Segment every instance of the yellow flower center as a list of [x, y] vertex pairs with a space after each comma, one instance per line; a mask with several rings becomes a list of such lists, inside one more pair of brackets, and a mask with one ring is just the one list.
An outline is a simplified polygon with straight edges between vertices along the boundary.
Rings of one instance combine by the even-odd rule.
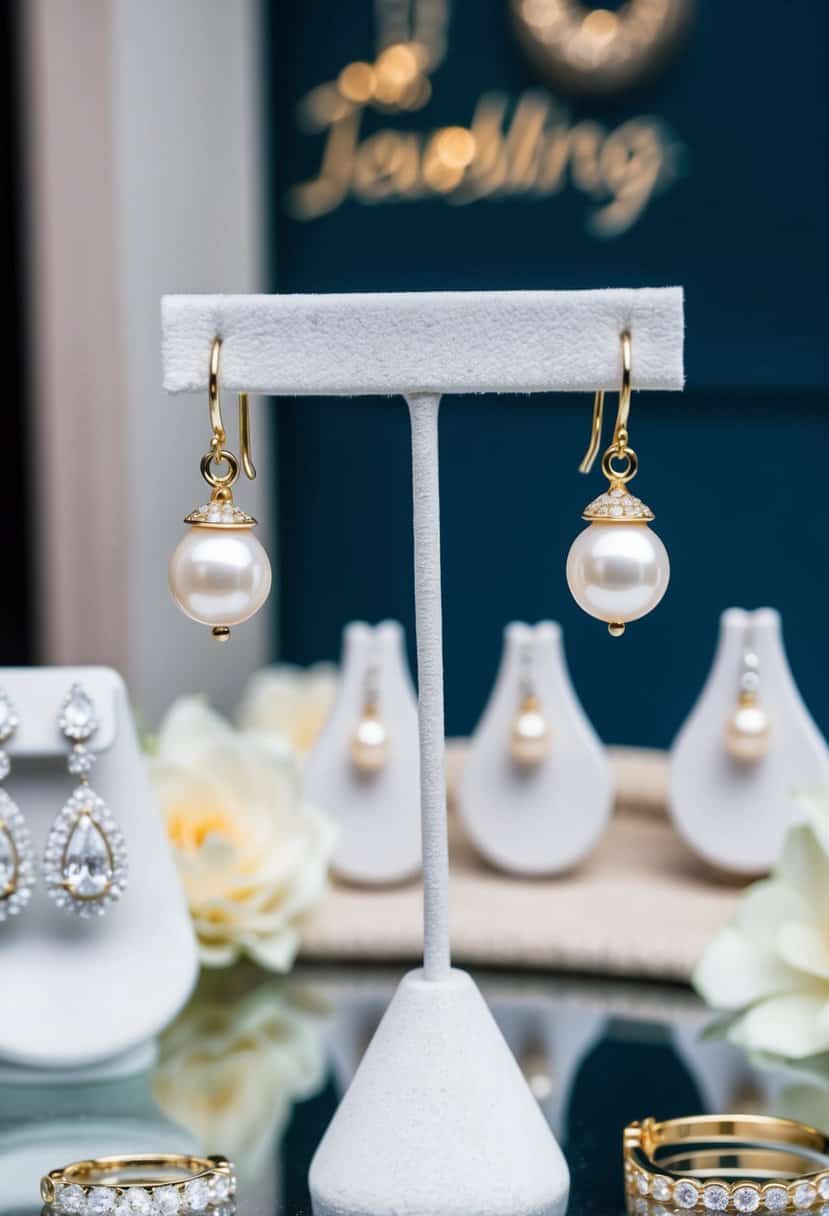
[[177, 850], [190, 855], [198, 853], [210, 837], [217, 837], [233, 845], [238, 845], [239, 841], [238, 829], [233, 819], [224, 808], [183, 804], [170, 809], [167, 818], [167, 830], [170, 841]]

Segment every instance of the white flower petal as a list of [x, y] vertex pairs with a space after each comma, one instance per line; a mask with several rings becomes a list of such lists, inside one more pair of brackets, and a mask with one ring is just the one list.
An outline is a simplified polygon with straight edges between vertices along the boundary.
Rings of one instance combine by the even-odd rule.
[[802, 791], [797, 795], [797, 800], [807, 813], [809, 823], [815, 835], [816, 840], [825, 855], [829, 856], [829, 789], [822, 788], [817, 790]]
[[298, 932], [287, 927], [281, 932], [270, 937], [260, 936], [249, 939], [244, 943], [248, 954], [264, 967], [277, 972], [287, 972], [291, 969], [301, 944]]
[[[825, 929], [820, 929], [811, 924], [795, 923], [781, 925], [776, 937], [776, 947], [781, 958], [792, 967], [812, 976], [829, 981], [829, 940]], [[829, 986], [827, 986], [827, 999], [829, 999]]]
[[336, 834], [331, 822], [303, 801], [297, 756], [282, 740], [258, 733], [237, 731], [198, 698], [188, 697], [171, 706], [160, 733], [158, 751], [149, 768], [167, 823], [205, 965], [226, 966], [245, 953], [266, 966], [285, 971], [291, 966], [299, 948], [301, 919], [325, 891], [328, 868]]
[[801, 921], [810, 919], [810, 906], [806, 898], [796, 890], [776, 878], [757, 882], [747, 889], [740, 900], [735, 913], [734, 925], [745, 935], [758, 944], [770, 948], [782, 924], [793, 921]]
[[242, 950], [236, 945], [227, 943], [215, 945], [198, 938], [198, 951], [203, 966], [221, 968], [230, 966], [236, 962], [240, 956]]
[[775, 872], [776, 879], [801, 895], [812, 911], [810, 919], [823, 922], [829, 914], [829, 857], [823, 850], [810, 824], [802, 824], [790, 828], [786, 836], [781, 857]]
[[238, 714], [238, 721], [241, 728], [247, 731], [263, 731], [272, 736], [283, 736], [302, 756], [307, 753], [316, 740], [331, 710], [339, 683], [337, 668], [331, 663], [318, 663], [306, 669], [285, 664], [264, 669], [253, 676], [245, 688]]
[[728, 1036], [731, 1041], [746, 1050], [771, 1053], [797, 1059], [829, 1050], [829, 1018], [824, 1017], [827, 998], [811, 994], [791, 993], [770, 998], [752, 1007], [732, 1027]]
[[163, 718], [158, 737], [157, 755], [160, 759], [169, 761], [178, 766], [188, 766], [196, 757], [200, 757], [215, 742], [232, 735], [232, 729], [225, 719], [210, 707], [203, 696], [186, 696], [176, 700]]
[[735, 926], [727, 926], [710, 943], [697, 966], [693, 976], [693, 985], [706, 1002], [716, 1009], [727, 1010], [738, 1010], [773, 994], [789, 992], [798, 986], [800, 978], [769, 949], [743, 934]]

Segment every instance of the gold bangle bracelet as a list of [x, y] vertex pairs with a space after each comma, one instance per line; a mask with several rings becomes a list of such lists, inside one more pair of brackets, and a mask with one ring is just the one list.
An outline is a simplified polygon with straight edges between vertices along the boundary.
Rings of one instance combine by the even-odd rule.
[[126, 1211], [131, 1216], [177, 1216], [181, 1213], [202, 1212], [231, 1202], [236, 1188], [235, 1172], [231, 1163], [221, 1155], [203, 1157], [174, 1154], [111, 1157], [85, 1160], [52, 1171], [41, 1180], [41, 1199], [65, 1216], [117, 1216]]
[[628, 1125], [624, 1134], [625, 1187], [628, 1195], [674, 1204], [677, 1209], [737, 1213], [806, 1211], [829, 1200], [829, 1138], [815, 1128], [790, 1120], [754, 1115], [721, 1115], [659, 1121], [649, 1119]]

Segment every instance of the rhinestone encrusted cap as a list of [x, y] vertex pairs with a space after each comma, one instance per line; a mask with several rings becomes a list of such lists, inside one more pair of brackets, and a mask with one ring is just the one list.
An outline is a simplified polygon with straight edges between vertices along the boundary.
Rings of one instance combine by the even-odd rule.
[[257, 520], [252, 516], [231, 502], [210, 502], [199, 507], [186, 516], [184, 523], [212, 527], [235, 528], [249, 528], [257, 525]]
[[623, 486], [617, 485], [595, 499], [585, 508], [582, 518], [591, 522], [614, 523], [640, 523], [645, 524], [651, 522], [655, 517], [650, 508], [641, 500], [628, 492]]

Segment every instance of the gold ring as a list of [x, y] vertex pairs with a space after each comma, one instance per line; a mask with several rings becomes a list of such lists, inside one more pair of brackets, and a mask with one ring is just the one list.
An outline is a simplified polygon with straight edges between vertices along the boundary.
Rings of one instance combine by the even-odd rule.
[[624, 1133], [625, 1188], [630, 1201], [634, 1196], [645, 1202], [671, 1203], [679, 1210], [701, 1209], [711, 1213], [748, 1213], [803, 1212], [829, 1201], [829, 1138], [815, 1128], [790, 1120], [758, 1115], [702, 1116], [658, 1122], [652, 1118], [629, 1124]]
[[185, 1212], [201, 1212], [229, 1203], [236, 1190], [235, 1172], [231, 1163], [222, 1156], [201, 1157], [175, 1154], [110, 1157], [82, 1161], [52, 1171], [41, 1180], [41, 1199], [59, 1212], [71, 1216], [110, 1216], [127, 1210], [131, 1216], [176, 1216]]

